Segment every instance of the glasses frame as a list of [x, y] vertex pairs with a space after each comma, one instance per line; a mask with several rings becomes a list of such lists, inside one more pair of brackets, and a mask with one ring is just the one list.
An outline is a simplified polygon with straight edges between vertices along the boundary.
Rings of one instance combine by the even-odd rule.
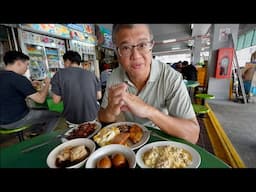
[[[131, 53], [128, 55], [122, 55], [120, 52], [120, 46], [116, 47], [116, 49], [120, 57], [130, 57], [132, 53], [132, 51], [133, 49], [138, 47], [141, 43], [145, 43], [146, 42], [142, 42], [140, 43], [139, 43], [135, 45], [129, 45], [131, 48]], [[154, 40], [149, 40], [151, 41], [147, 41], [146, 43], [150, 43], [151, 45], [151, 46], [148, 51], [149, 52], [145, 52], [148, 53], [151, 51], [152, 51], [154, 44]], [[139, 51], [139, 50], [138, 51], [140, 54], [144, 54]]]

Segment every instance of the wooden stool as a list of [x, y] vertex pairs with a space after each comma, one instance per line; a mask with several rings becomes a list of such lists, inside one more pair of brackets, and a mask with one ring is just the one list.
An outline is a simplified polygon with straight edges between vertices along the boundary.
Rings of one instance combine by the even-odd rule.
[[0, 134], [3, 134], [4, 135], [16, 133], [18, 137], [20, 142], [24, 141], [24, 139], [23, 130], [27, 129], [31, 127], [31, 125], [24, 125], [24, 126], [13, 129], [10, 129], [0, 128]]

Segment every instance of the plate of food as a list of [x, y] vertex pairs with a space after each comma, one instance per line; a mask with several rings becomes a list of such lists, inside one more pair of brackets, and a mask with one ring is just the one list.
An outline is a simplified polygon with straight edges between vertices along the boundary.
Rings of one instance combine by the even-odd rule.
[[104, 127], [95, 135], [94, 134], [93, 139], [100, 147], [110, 144], [121, 144], [131, 148], [133, 150], [137, 149], [144, 145], [148, 140], [150, 137], [150, 133], [147, 128], [140, 124], [133, 122], [117, 122], [119, 123], [114, 123]]
[[102, 125], [97, 121], [89, 121], [81, 124], [69, 124], [70, 129], [64, 134], [61, 140], [63, 141], [61, 142], [65, 142], [72, 139], [79, 138], [90, 138], [92, 137], [101, 129]]
[[160, 142], [155, 142], [145, 145], [137, 151], [136, 156], [136, 163], [142, 168], [198, 168], [201, 162], [201, 157], [199, 153], [193, 148], [190, 146], [186, 144], [172, 141], [158, 141]]
[[49, 154], [46, 161], [49, 168], [79, 168], [84, 165], [89, 156], [95, 151], [96, 146], [94, 142], [90, 139], [84, 138], [76, 138], [78, 139], [73, 139], [63, 143], [55, 147]]

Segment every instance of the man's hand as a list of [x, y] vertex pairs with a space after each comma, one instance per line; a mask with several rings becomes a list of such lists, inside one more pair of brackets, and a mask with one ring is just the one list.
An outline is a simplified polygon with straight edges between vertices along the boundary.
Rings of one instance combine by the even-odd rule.
[[129, 93], [125, 92], [123, 95], [122, 99], [124, 103], [125, 104], [121, 106], [121, 110], [124, 111], [128, 111], [139, 117], [143, 118], [147, 118], [153, 108], [153, 107], [147, 104], [141, 99], [139, 97]]
[[37, 89], [37, 88], [41, 86], [41, 82], [39, 81], [35, 80], [31, 82], [33, 87]]
[[125, 83], [121, 83], [121, 84], [114, 85], [108, 89], [108, 105], [106, 109], [107, 109], [108, 113], [115, 116], [119, 115], [121, 111], [121, 107], [123, 106], [124, 102], [123, 103], [122, 99], [123, 98], [127, 88], [128, 87]]
[[46, 77], [44, 80], [45, 85], [49, 85], [51, 80], [49, 79], [51, 78]]

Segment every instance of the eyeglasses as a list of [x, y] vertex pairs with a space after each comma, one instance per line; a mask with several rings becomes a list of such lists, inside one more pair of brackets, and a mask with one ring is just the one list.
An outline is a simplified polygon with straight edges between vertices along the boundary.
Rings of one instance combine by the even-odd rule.
[[118, 47], [117, 46], [117, 50], [120, 56], [129, 57], [132, 53], [133, 48], [135, 48], [136, 47], [140, 54], [146, 54], [150, 52], [152, 50], [153, 46], [153, 41], [154, 40], [150, 41], [141, 42], [136, 45], [123, 44]]

